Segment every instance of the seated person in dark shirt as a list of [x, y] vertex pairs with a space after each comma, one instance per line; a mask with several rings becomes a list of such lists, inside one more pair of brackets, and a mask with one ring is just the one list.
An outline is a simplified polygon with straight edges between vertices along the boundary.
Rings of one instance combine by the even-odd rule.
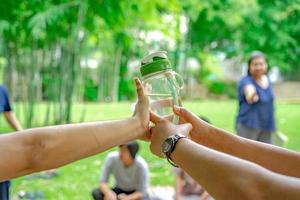
[[[119, 146], [119, 152], [113, 152], [108, 155], [103, 166], [101, 176], [100, 182], [100, 186], [92, 191], [92, 195], [95, 200], [135, 200], [144, 200], [149, 199], [147, 192], [148, 184], [149, 179], [148, 166], [144, 159], [137, 155], [139, 148], [139, 144], [135, 141]], [[115, 185], [113, 189], [110, 188], [108, 183], [110, 175], [114, 175], [113, 176], [115, 180]]]

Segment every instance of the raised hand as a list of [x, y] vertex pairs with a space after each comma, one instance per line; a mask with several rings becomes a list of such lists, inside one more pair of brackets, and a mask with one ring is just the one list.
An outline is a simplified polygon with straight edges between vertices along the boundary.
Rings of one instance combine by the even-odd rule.
[[166, 119], [162, 118], [155, 114], [151, 112], [150, 116], [150, 120], [155, 124], [155, 126], [151, 128], [150, 133], [151, 131], [151, 142], [150, 149], [152, 153], [160, 157], [163, 157], [162, 150], [162, 145], [166, 138], [177, 133], [179, 133], [188, 136], [193, 126], [189, 123], [182, 124], [180, 125], [176, 125], [172, 123]]
[[136, 104], [135, 107], [134, 116], [139, 122], [141, 126], [143, 134], [139, 137], [139, 139], [143, 139], [145, 140], [149, 139], [149, 124], [150, 120], [149, 103], [148, 97], [144, 95], [144, 89], [139, 79], [138, 78], [134, 78], [137, 94], [138, 99]]
[[197, 141], [201, 141], [209, 131], [209, 129], [210, 125], [208, 123], [201, 119], [193, 113], [186, 109], [186, 108], [174, 106], [173, 109], [174, 113], [180, 117], [180, 123], [188, 123], [192, 124], [193, 129], [191, 130], [190, 135], [191, 139], [193, 139], [197, 138]]

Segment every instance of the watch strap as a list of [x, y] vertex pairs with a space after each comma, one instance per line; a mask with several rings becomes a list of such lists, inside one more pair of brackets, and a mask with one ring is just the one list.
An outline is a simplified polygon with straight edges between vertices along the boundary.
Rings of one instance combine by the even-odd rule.
[[178, 167], [171, 158], [171, 155], [175, 149], [178, 141], [183, 138], [188, 138], [184, 135], [180, 134], [174, 134], [176, 135], [169, 136], [166, 140], [170, 138], [174, 139], [173, 140], [173, 143], [171, 148], [170, 151], [166, 152], [165, 155], [167, 159], [167, 160], [172, 166], [177, 167]]

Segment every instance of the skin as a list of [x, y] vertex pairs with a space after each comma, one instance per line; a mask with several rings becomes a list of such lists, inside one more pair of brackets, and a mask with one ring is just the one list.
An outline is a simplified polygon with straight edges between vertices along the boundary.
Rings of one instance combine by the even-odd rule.
[[300, 193], [300, 154], [270, 145], [249, 140], [235, 136], [212, 126], [201, 120], [195, 115], [183, 108], [176, 107], [173, 111], [182, 118], [183, 125], [175, 125], [166, 120], [159, 117], [151, 112], [151, 121], [157, 124], [151, 130], [151, 141], [150, 150], [156, 155], [162, 157], [161, 148], [163, 141], [172, 134], [179, 133], [189, 136], [192, 139], [184, 138], [179, 140], [174, 151], [171, 155], [171, 159], [189, 174], [211, 194], [215, 199], [299, 199]]
[[5, 112], [3, 113], [6, 120], [10, 125], [13, 128], [17, 131], [19, 131], [23, 130], [23, 129], [19, 121], [16, 117], [15, 114], [11, 111], [7, 112]]
[[[261, 87], [265, 89], [268, 88], [269, 84], [266, 75], [267, 69], [268, 67], [266, 62], [264, 58], [263, 57], [260, 57], [253, 59], [250, 64], [249, 69], [250, 74], [256, 82]], [[250, 84], [249, 84], [244, 87], [244, 92], [246, 99], [246, 101], [250, 104], [252, 104], [258, 102], [259, 98], [254, 85]]]
[[[105, 200], [137, 200], [142, 198], [143, 194], [140, 192], [135, 192], [129, 195], [123, 193], [118, 195], [112, 190], [110, 188], [108, 185], [108, 183], [102, 182], [100, 185], [100, 190], [103, 192]], [[130, 167], [134, 162], [134, 160], [131, 156], [127, 147], [123, 145], [119, 148], [120, 159], [126, 167]]]
[[289, 176], [300, 178], [300, 154], [296, 152], [282, 148], [276, 146], [255, 141], [240, 137], [211, 125], [198, 118], [198, 117], [186, 109], [184, 108], [175, 107], [174, 112], [181, 117], [182, 122], [188, 122], [192, 124], [193, 128], [190, 134], [191, 139], [197, 143], [201, 144], [212, 149], [222, 152], [256, 163], [272, 171]]
[[180, 176], [178, 175], [176, 175], [175, 184], [175, 200], [181, 200], [182, 186], [183, 182], [182, 184], [182, 180]]
[[5, 134], [0, 136], [0, 152], [1, 156], [0, 169], [0, 181], [2, 181], [40, 171], [59, 167], [80, 159], [97, 154], [115, 146], [120, 145], [135, 139], [145, 139], [148, 137], [149, 113], [149, 105], [148, 98], [144, 95], [143, 88], [139, 80], [135, 79], [138, 97], [138, 101], [136, 105], [136, 109], [133, 117], [121, 120], [94, 122], [54, 126], [30, 129], [19, 131], [18, 134]]

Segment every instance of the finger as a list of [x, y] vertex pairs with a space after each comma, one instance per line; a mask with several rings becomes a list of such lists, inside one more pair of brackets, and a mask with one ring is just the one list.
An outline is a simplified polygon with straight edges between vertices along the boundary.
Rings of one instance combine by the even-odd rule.
[[194, 123], [195, 123], [200, 120], [199, 119], [196, 115], [184, 108], [183, 107], [173, 106], [173, 110], [175, 114], [176, 114], [185, 121], [193, 124]]
[[189, 133], [192, 129], [192, 125], [190, 123], [187, 123], [179, 125], [180, 126], [180, 130], [186, 133]]
[[188, 122], [184, 119], [184, 118], [180, 117], [179, 120], [179, 124], [183, 124]]
[[156, 114], [152, 112], [150, 112], [150, 121], [151, 121], [156, 124], [162, 121], [164, 119], [162, 118]]
[[144, 90], [142, 84], [138, 78], [136, 76], [134, 79], [137, 92], [138, 98], [138, 100], [141, 100], [145, 95], [144, 94]]

